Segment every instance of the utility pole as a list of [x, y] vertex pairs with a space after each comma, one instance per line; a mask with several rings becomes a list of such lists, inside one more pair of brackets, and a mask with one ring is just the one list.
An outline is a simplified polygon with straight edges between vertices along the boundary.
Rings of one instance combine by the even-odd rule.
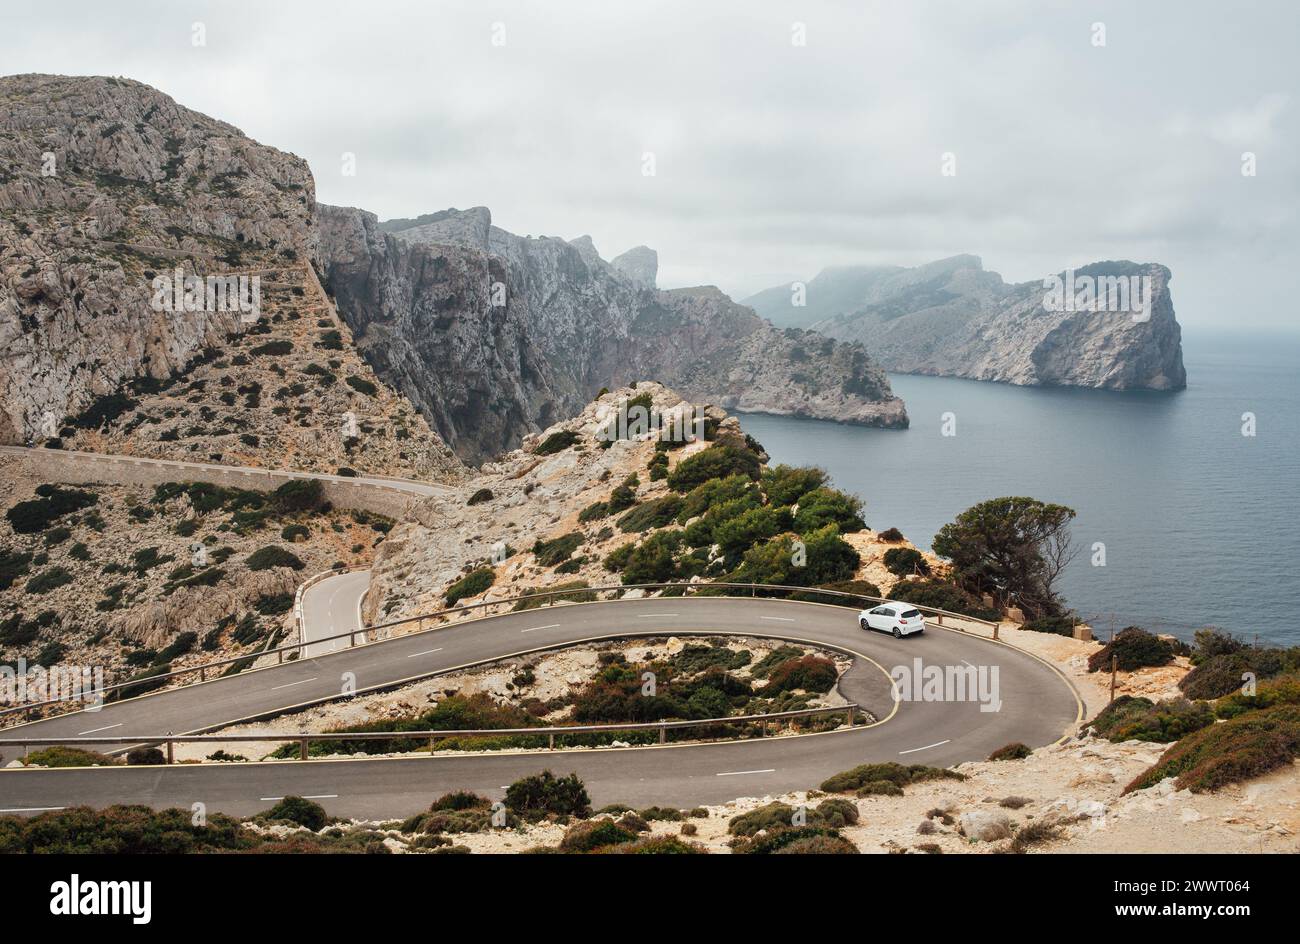
[[1110, 702], [1114, 702], [1117, 680], [1117, 671], [1118, 659], [1117, 655], [1112, 654], [1112, 666], [1110, 692]]

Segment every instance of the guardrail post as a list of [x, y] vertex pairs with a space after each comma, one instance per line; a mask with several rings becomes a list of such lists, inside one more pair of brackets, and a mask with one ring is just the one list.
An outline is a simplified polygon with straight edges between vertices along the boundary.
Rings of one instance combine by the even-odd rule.
[[199, 669], [200, 673], [200, 680], [201, 682], [206, 680], [206, 669], [204, 665], [200, 665]]
[[662, 744], [666, 743], [666, 732], [667, 730], [666, 725], [661, 724], [659, 732], [659, 743]]
[[554, 734], [553, 732], [548, 734], [548, 749], [554, 750], [555, 746]]
[[993, 629], [993, 633], [992, 637], [995, 641], [999, 639], [999, 634], [1000, 624], [995, 623]]
[[[166, 764], [174, 764], [174, 741], [169, 739], [166, 743]], [[169, 736], [173, 733], [169, 731], [168, 734]]]
[[300, 741], [300, 752], [299, 750], [300, 760], [308, 760], [308, 738], [301, 738]]
[[848, 726], [852, 727], [855, 722], [855, 707], [850, 704], [847, 714], [847, 720]]
[[936, 614], [936, 619], [937, 625], [942, 626], [943, 624], [943, 614], [941, 613]]
[[356, 643], [355, 638], [355, 632], [350, 632], [349, 637], [349, 647], [355, 647]]
[[284, 660], [284, 656], [283, 649], [277, 648], [277, 663], [282, 665]]
[[432, 756], [435, 752], [436, 738], [430, 736], [429, 743], [429, 751]]

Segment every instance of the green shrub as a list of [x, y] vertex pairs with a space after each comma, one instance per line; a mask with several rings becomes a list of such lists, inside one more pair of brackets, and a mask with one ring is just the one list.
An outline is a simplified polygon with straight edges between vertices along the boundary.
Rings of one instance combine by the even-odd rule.
[[258, 818], [270, 821], [282, 820], [291, 822], [316, 832], [325, 827], [330, 820], [323, 807], [316, 803], [298, 796], [291, 795], [283, 798], [270, 809], [258, 815]]
[[566, 852], [587, 852], [607, 846], [636, 841], [637, 837], [635, 833], [607, 819], [581, 821], [569, 827], [560, 843], [560, 849]]
[[552, 567], [570, 558], [572, 554], [584, 541], [584, 535], [580, 532], [569, 532], [559, 537], [546, 541], [537, 540], [532, 549], [538, 564], [544, 567]]
[[797, 467], [782, 464], [770, 467], [763, 472], [761, 477], [762, 487], [770, 503], [776, 506], [788, 506], [799, 502], [803, 496], [827, 484], [829, 477], [824, 470], [814, 467]]
[[1170, 642], [1138, 627], [1130, 626], [1120, 631], [1111, 642], [1088, 658], [1088, 672], [1111, 670], [1113, 656], [1117, 659], [1118, 669], [1127, 671], [1145, 667], [1166, 665], [1174, 659], [1174, 647]]
[[994, 750], [988, 757], [988, 761], [1019, 760], [1029, 757], [1033, 750], [1019, 742], [1013, 742]]
[[489, 566], [483, 566], [472, 571], [451, 585], [445, 593], [446, 605], [450, 607], [455, 607], [461, 599], [478, 596], [492, 586], [495, 581], [495, 569]]
[[906, 785], [938, 779], [965, 780], [964, 775], [951, 770], [920, 765], [905, 766], [894, 762], [865, 764], [834, 775], [821, 783], [821, 790], [828, 792], [853, 792], [871, 783], [886, 782], [900, 788]]
[[881, 541], [892, 543], [904, 541], [904, 536], [898, 528], [891, 527], [883, 531], [879, 532], [878, 537]]
[[733, 474], [740, 474], [751, 480], [756, 480], [760, 477], [761, 466], [758, 456], [752, 451], [728, 445], [714, 445], [682, 460], [668, 476], [667, 482], [672, 489], [679, 492], [688, 492], [710, 479], [721, 479]]
[[277, 545], [267, 545], [249, 555], [245, 562], [248, 569], [252, 571], [260, 571], [280, 567], [290, 568], [294, 570], [302, 570], [305, 566], [304, 562], [291, 552]]
[[261, 345], [254, 347], [250, 350], [250, 354], [257, 356], [284, 356], [288, 354], [293, 350], [293, 346], [292, 341], [281, 339], [267, 342]]
[[688, 843], [674, 836], [645, 837], [632, 843], [622, 843], [604, 847], [598, 851], [604, 854], [634, 855], [641, 854], [705, 854], [706, 850], [699, 845]]
[[1043, 616], [1025, 623], [1021, 628], [1030, 631], [1048, 633], [1072, 637], [1076, 623], [1075, 618], [1070, 616]]
[[617, 520], [618, 527], [624, 532], [644, 532], [651, 529], [661, 528], [673, 522], [682, 506], [681, 498], [674, 495], [666, 495], [659, 498], [648, 501], [629, 511]]
[[1176, 777], [1175, 788], [1201, 792], [1214, 791], [1226, 785], [1245, 781], [1291, 764], [1300, 753], [1300, 705], [1284, 704], [1258, 711], [1252, 711], [1226, 721], [1205, 727], [1186, 736], [1170, 747], [1150, 769], [1138, 777], [1125, 788], [1125, 793], [1150, 787], [1169, 777]]
[[541, 456], [548, 456], [564, 450], [577, 443], [580, 437], [576, 431], [568, 430], [560, 430], [547, 437], [535, 450], [535, 454]]
[[[875, 598], [879, 599], [883, 596], [879, 587], [869, 581], [863, 580], [843, 580], [820, 585], [815, 589], [793, 594], [790, 599], [848, 607], [854, 609], [861, 609], [869, 603], [875, 602], [865, 598]], [[835, 591], [854, 595], [847, 597], [818, 593], [817, 590]]]
[[53, 566], [32, 577], [27, 581], [25, 589], [30, 594], [43, 594], [49, 592], [73, 582], [74, 576], [65, 568], [61, 566]]
[[192, 651], [198, 640], [197, 632], [192, 631], [185, 631], [178, 634], [172, 642], [157, 654], [158, 660], [168, 662]]
[[802, 535], [833, 525], [843, 534], [862, 530], [866, 527], [861, 517], [862, 501], [856, 497], [832, 488], [822, 487], [810, 492], [801, 497], [794, 520], [794, 529]]
[[598, 501], [582, 509], [578, 516], [579, 523], [585, 523], [607, 517], [610, 512], [608, 502]]
[[1166, 743], [1175, 741], [1192, 732], [1214, 723], [1215, 713], [1206, 702], [1193, 702], [1186, 699], [1171, 699], [1155, 703], [1145, 698], [1122, 695], [1106, 706], [1088, 726], [1095, 728], [1099, 736], [1114, 742], [1133, 740]]
[[94, 505], [98, 502], [98, 496], [87, 491], [46, 484], [36, 488], [37, 499], [17, 503], [6, 511], [6, 517], [16, 534], [33, 534], [43, 532], [55, 521], [61, 517]]
[[582, 782], [575, 773], [558, 779], [548, 769], [539, 774], [528, 776], [514, 782], [508, 786], [504, 802], [507, 808], [524, 819], [535, 820], [550, 815], [585, 817], [590, 814], [590, 799]]
[[126, 756], [126, 763], [130, 766], [148, 766], [163, 765], [167, 762], [165, 756], [161, 750], [155, 747], [138, 747], [129, 751]]
[[1197, 630], [1194, 635], [1194, 650], [1191, 656], [1191, 660], [1194, 665], [1198, 665], [1203, 661], [1217, 656], [1230, 655], [1246, 647], [1244, 643], [1236, 639], [1229, 634], [1216, 629], [1207, 627]]
[[771, 673], [768, 685], [763, 690], [764, 695], [798, 689], [810, 692], [823, 693], [828, 692], [839, 678], [834, 661], [823, 657], [807, 655], [800, 658], [789, 660], [777, 666]]
[[321, 480], [312, 478], [297, 478], [284, 483], [274, 490], [271, 497], [278, 510], [285, 513], [320, 511], [325, 504], [324, 493], [324, 486]]
[[1257, 647], [1243, 647], [1238, 650], [1202, 657], [1197, 665], [1179, 681], [1179, 687], [1189, 698], [1212, 699], [1229, 695], [1242, 689], [1248, 672], [1259, 682], [1285, 672], [1300, 670], [1300, 646], [1284, 649]]
[[0, 591], [7, 590], [19, 578], [27, 573], [33, 557], [30, 552], [12, 550], [5, 548], [0, 548]]
[[357, 391], [365, 395], [373, 397], [378, 391], [378, 387], [372, 382], [358, 376], [353, 375], [345, 378], [345, 383]]
[[299, 524], [291, 524], [285, 526], [281, 532], [282, 539], [292, 543], [297, 541], [299, 538], [306, 539], [310, 536], [310, 528], [305, 525]]
[[30, 752], [24, 762], [30, 766], [61, 767], [111, 766], [121, 763], [117, 759], [94, 751], [68, 746], [53, 746]]
[[884, 555], [883, 560], [886, 569], [897, 576], [926, 575], [930, 573], [929, 564], [920, 552], [912, 548], [898, 547], [887, 550]]
[[45, 545], [48, 547], [53, 547], [64, 542], [70, 538], [72, 534], [69, 528], [63, 526], [60, 526], [49, 529], [45, 534]]
[[470, 497], [467, 501], [467, 506], [472, 506], [493, 500], [494, 494], [490, 488], [478, 488]]

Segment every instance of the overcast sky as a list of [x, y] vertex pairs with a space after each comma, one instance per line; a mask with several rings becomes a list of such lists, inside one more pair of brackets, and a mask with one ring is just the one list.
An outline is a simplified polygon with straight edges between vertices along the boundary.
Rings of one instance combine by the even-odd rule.
[[[917, 263], [966, 251], [1016, 282], [1102, 258], [1161, 262], [1171, 267], [1178, 318], [1188, 327], [1296, 326], [1300, 273], [1300, 127], [1300, 3], [1280, 2], [886, 2], [871, 4], [792, 2], [565, 2], [366, 3], [6, 2], [0, 10], [0, 71], [123, 75], [154, 85], [180, 101], [310, 161], [321, 202], [362, 206], [386, 218], [475, 205], [490, 206], [495, 223], [516, 233], [592, 237], [606, 259], [640, 243], [659, 250], [661, 287], [713, 282], [737, 298], [841, 263]], [[1256, 154], [1257, 176], [1242, 176], [1245, 151]], [[342, 175], [343, 152], [356, 154], [356, 176]], [[956, 176], [940, 173], [944, 152], [955, 155]], [[206, 46], [191, 43], [196, 21], [206, 27]], [[654, 154], [654, 176], [644, 174], [646, 152]], [[792, 42], [801, 23], [807, 44]]]

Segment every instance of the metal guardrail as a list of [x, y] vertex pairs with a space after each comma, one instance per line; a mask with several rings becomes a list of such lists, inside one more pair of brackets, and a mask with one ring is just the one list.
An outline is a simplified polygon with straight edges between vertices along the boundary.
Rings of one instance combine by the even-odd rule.
[[[777, 591], [869, 601], [874, 603], [893, 602], [887, 598], [801, 586], [723, 582], [711, 583], [664, 582], [626, 585], [620, 584], [536, 592], [449, 608], [319, 638], [306, 643], [302, 641], [252, 654], [230, 657], [107, 686], [101, 690], [100, 695], [198, 672], [200, 682], [207, 681], [208, 671], [273, 655], [281, 665], [287, 656], [300, 657], [304, 647], [349, 637], [349, 648], [356, 648], [356, 635], [416, 623], [418, 632], [431, 631], [424, 628], [425, 620], [443, 620], [450, 615], [537, 599], [563, 598], [589, 594], [635, 590], [681, 588], [684, 597], [694, 591], [729, 589], [749, 590], [755, 598], [759, 591]], [[908, 604], [924, 613], [935, 614], [939, 626], [945, 617], [992, 627], [992, 638], [998, 639], [998, 623], [928, 606]], [[54, 704], [76, 704], [66, 699], [50, 699], [42, 702], [32, 702], [0, 710], [0, 717], [18, 712], [24, 712]], [[385, 641], [372, 638], [365, 646]], [[959, 631], [965, 631], [959, 626], [950, 626]]]
[[768, 734], [770, 723], [824, 715], [846, 714], [848, 727], [854, 725], [860, 704], [851, 704], [814, 708], [764, 714], [688, 720], [633, 723], [490, 729], [390, 731], [386, 732], [341, 732], [281, 733], [221, 735], [156, 735], [97, 737], [16, 738], [0, 739], [0, 746], [22, 746], [26, 757], [28, 748], [64, 745], [86, 747], [130, 744], [149, 748], [163, 743], [167, 749], [167, 763], [174, 763], [174, 744], [185, 743], [295, 742], [300, 746], [299, 759], [307, 760], [310, 741], [387, 741], [428, 740], [431, 753], [437, 741], [451, 738], [519, 736], [534, 737], [548, 736], [548, 748], [554, 749], [556, 735], [657, 730], [659, 743], [666, 743], [668, 730], [735, 725], [761, 725], [762, 737]]

